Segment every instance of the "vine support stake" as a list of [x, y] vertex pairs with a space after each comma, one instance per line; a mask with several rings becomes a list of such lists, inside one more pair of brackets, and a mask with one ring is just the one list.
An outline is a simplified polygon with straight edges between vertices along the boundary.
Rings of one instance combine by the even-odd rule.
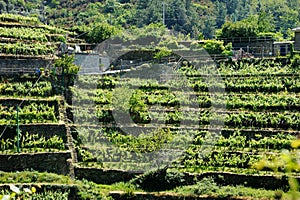
[[19, 120], [19, 108], [18, 104], [16, 108], [17, 110], [16, 120], [17, 124], [17, 152], [20, 153], [20, 135]]

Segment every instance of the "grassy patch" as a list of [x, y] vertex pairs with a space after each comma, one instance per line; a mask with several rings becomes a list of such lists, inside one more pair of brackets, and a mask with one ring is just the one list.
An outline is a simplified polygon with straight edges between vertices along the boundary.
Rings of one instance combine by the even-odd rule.
[[48, 173], [44, 172], [42, 173], [34, 171], [26, 171], [22, 172], [0, 172], [0, 183], [4, 184], [11, 183], [46, 183], [65, 184], [72, 184], [73, 182], [68, 176], [60, 175], [52, 173]]
[[243, 186], [221, 186], [214, 182], [215, 181], [211, 178], [204, 178], [204, 179], [198, 182], [197, 184], [189, 186], [180, 186], [170, 191], [177, 194], [182, 195], [190, 195], [194, 196], [207, 195], [214, 197], [244, 197], [265, 198], [273, 198], [278, 192], [279, 191], [260, 189], [256, 189]]

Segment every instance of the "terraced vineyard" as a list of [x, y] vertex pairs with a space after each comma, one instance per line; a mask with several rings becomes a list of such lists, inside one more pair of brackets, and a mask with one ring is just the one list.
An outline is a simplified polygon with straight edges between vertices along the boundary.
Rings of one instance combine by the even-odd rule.
[[7, 14], [0, 14], [0, 54], [16, 55], [29, 56], [43, 56], [53, 54], [61, 42], [66, 42], [66, 35], [70, 35], [72, 36], [75, 34], [64, 30], [45, 25], [38, 21], [38, 19], [33, 17], [27, 17], [15, 15]]
[[[69, 143], [65, 124], [66, 118], [64, 114], [64, 97], [60, 95], [62, 91], [62, 86], [58, 82], [62, 80], [58, 72], [53, 66], [55, 57], [54, 54], [59, 48], [61, 42], [66, 42], [66, 35], [73, 36], [75, 34], [62, 29], [42, 24], [36, 17], [27, 17], [19, 15], [5, 14], [0, 14], [0, 54], [1, 58], [0, 77], [1, 81], [0, 86], [0, 124], [1, 152], [4, 154], [12, 154], [17, 152], [67, 152]], [[21, 134], [17, 136], [16, 131], [18, 125]]]
[[65, 145], [67, 142], [65, 133], [51, 132], [53, 130], [46, 128], [50, 125], [58, 126], [64, 122], [59, 110], [62, 109], [62, 98], [55, 95], [52, 89], [52, 84], [50, 80], [46, 78], [42, 79], [36, 85], [37, 78], [32, 77], [24, 82], [14, 78], [5, 78], [5, 82], [1, 82], [0, 114], [1, 118], [0, 122], [1, 130], [1, 149], [2, 153], [7, 152], [15, 152], [17, 148], [17, 136], [15, 133], [17, 123], [19, 124], [21, 133], [19, 141], [22, 152], [35, 151], [40, 151], [44, 152], [52, 149], [55, 150], [67, 150]]
[[[218, 67], [224, 82], [218, 85], [213, 83], [207, 83], [204, 78], [203, 69], [192, 69], [188, 67], [183, 67], [179, 70], [188, 80], [188, 87], [192, 88], [191, 95], [170, 87], [167, 83], [149, 79], [145, 81], [139, 79], [108, 76], [101, 77], [95, 76], [79, 76], [78, 87], [74, 87], [74, 98], [81, 107], [74, 110], [75, 121], [85, 124], [90, 130], [83, 128], [81, 135], [87, 148], [96, 153], [97, 160], [107, 167], [128, 167], [124, 169], [134, 169], [134, 164], [125, 164], [133, 156], [132, 151], [140, 153], [156, 150], [162, 148], [163, 144], [176, 140], [176, 144], [184, 141], [180, 134], [192, 135], [193, 139], [181, 157], [174, 162], [171, 166], [187, 172], [223, 171], [251, 174], [263, 173], [272, 174], [270, 169], [264, 168], [261, 172], [252, 167], [262, 159], [272, 160], [280, 155], [282, 149], [292, 150], [291, 144], [299, 133], [300, 116], [299, 111], [299, 71], [290, 64], [281, 63], [277, 60], [262, 60], [252, 64], [240, 62], [236, 63], [221, 63]], [[133, 121], [127, 123], [125, 118], [120, 127], [116, 120], [117, 109], [122, 109], [114, 104], [117, 98], [115, 92], [118, 88], [118, 84], [126, 84], [136, 89], [130, 99], [128, 110]], [[216, 139], [212, 145], [209, 153], [205, 154], [201, 153], [202, 147], [206, 142], [207, 135], [213, 135]], [[92, 129], [89, 123], [103, 129], [102, 131]], [[79, 87], [83, 85], [87, 86], [87, 90]], [[191, 105], [197, 105], [192, 109], [187, 107]], [[185, 94], [194, 98], [184, 98]], [[217, 92], [223, 88], [225, 93]], [[110, 142], [114, 145], [104, 146]], [[209, 73], [209, 67], [204, 70]], [[137, 134], [142, 134], [138, 137], [133, 136]]]
[[[1, 200], [4, 194], [21, 191], [17, 196], [24, 199], [31, 197], [35, 199], [53, 198], [58, 199], [117, 199], [139, 195], [153, 195], [154, 199], [165, 198], [197, 198], [203, 194], [216, 199], [228, 198], [239, 199], [288, 197], [289, 189], [294, 189], [290, 177], [299, 175], [298, 156], [300, 120], [299, 108], [300, 74], [297, 60], [288, 58], [229, 61], [219, 61], [216, 68], [206, 62], [196, 68], [183, 61], [177, 70], [171, 70], [172, 66], [159, 63], [147, 63], [125, 72], [108, 75], [90, 75], [79, 74], [73, 84], [74, 73], [77, 67], [64, 61], [73, 60], [63, 55], [57, 64], [53, 60], [46, 65], [53, 67], [36, 72], [34, 67], [30, 66], [30, 73], [25, 73], [23, 66], [14, 66], [18, 71], [1, 71], [0, 96], [0, 180]], [[0, 15], [0, 53], [8, 67], [7, 57], [36, 59], [45, 58], [57, 50], [60, 43], [65, 41], [64, 35], [71, 33], [41, 24], [33, 18]], [[68, 72], [63, 76], [55, 71], [56, 66]], [[123, 190], [126, 194], [115, 193], [108, 193], [113, 190]], [[155, 192], [150, 194], [135, 194], [136, 191], [145, 192]]]
[[[203, 71], [208, 72], [211, 68], [194, 69], [183, 65], [170, 80], [133, 77], [117, 74], [113, 76], [87, 75], [79, 75], [74, 85], [70, 87], [72, 100], [66, 108], [62, 97], [56, 95], [60, 92], [52, 78], [43, 76], [36, 85], [37, 76], [10, 78], [4, 77], [0, 86], [1, 121], [1, 156], [25, 156], [29, 153], [47, 164], [51, 163], [55, 173], [70, 174], [70, 169], [60, 170], [50, 155], [59, 156], [63, 159], [74, 158], [69, 148], [70, 142], [75, 142], [77, 151], [78, 162], [75, 166], [75, 176], [94, 179], [88, 176], [80, 174], [79, 170], [100, 170], [95, 174], [101, 178], [100, 171], [104, 169], [109, 170], [102, 181], [116, 178], [116, 170], [123, 170], [124, 176], [142, 169], [156, 169], [167, 164], [168, 168], [158, 170], [130, 180], [126, 179], [130, 183], [119, 183], [108, 186], [101, 186], [94, 183], [76, 180], [67, 180], [68, 184], [75, 184], [67, 186], [65, 178], [57, 177], [58, 182], [62, 181], [64, 185], [59, 187], [48, 180], [44, 187], [54, 187], [44, 195], [61, 196], [62, 199], [79, 197], [85, 199], [97, 197], [105, 199], [107, 195], [119, 199], [114, 193], [108, 194], [108, 190], [170, 191], [184, 196], [189, 195], [198, 196], [208, 194], [216, 198], [238, 196], [262, 198], [271, 198], [277, 194], [286, 195], [288, 184], [284, 178], [274, 179], [274, 175], [298, 175], [297, 169], [288, 174], [282, 166], [276, 174], [266, 163], [275, 161], [281, 157], [283, 149], [291, 151], [291, 155], [296, 155], [295, 140], [299, 133], [299, 95], [295, 85], [299, 79], [299, 73], [290, 63], [282, 64], [287, 73], [277, 73], [278, 67], [272, 69], [267, 66], [280, 62], [276, 60], [262, 60], [254, 65], [246, 67], [254, 73], [243, 74], [241, 66], [245, 63], [219, 63], [218, 68], [222, 82], [214, 84], [208, 80], [209, 74], [200, 75]], [[26, 184], [36, 183], [34, 177], [46, 177], [54, 175], [33, 172], [21, 172], [22, 176], [28, 176]], [[66, 116], [70, 117], [74, 122], [72, 129], [77, 141], [70, 140], [67, 124]], [[21, 132], [19, 143], [21, 154], [18, 154], [18, 139], [16, 134], [17, 106], [19, 106], [18, 119]], [[155, 64], [133, 70], [139, 74], [145, 70], [154, 70], [162, 65]], [[38, 157], [49, 152], [50, 163]], [[29, 166], [38, 171], [45, 171], [39, 167]], [[85, 188], [92, 188], [89, 194], [85, 193]], [[3, 176], [13, 176], [7, 172], [3, 172]], [[263, 74], [267, 67], [270, 75]], [[24, 182], [18, 179], [15, 183], [17, 185]], [[25, 170], [16, 166], [12, 170]], [[159, 188], [151, 183], [158, 181]], [[184, 79], [182, 83], [176, 76]], [[43, 192], [35, 195], [44, 196]], [[275, 85], [277, 89], [267, 85]], [[165, 161], [161, 161], [161, 153]], [[2, 164], [1, 168], [8, 167]]]

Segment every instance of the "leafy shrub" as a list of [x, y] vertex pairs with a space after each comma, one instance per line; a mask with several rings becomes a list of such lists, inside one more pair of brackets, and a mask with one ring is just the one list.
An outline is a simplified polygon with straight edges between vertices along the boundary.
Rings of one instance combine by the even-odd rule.
[[253, 37], [257, 36], [258, 32], [259, 32], [257, 24], [254, 22], [252, 23], [245, 20], [241, 21], [233, 22], [225, 22], [222, 27], [219, 37], [222, 38], [242, 37]]
[[64, 73], [68, 75], [76, 75], [79, 71], [80, 67], [74, 64], [74, 56], [70, 55], [72, 56], [67, 55], [63, 55], [63, 56], [55, 61], [54, 66], [55, 68], [59, 68], [63, 69]]
[[206, 194], [215, 193], [218, 189], [218, 185], [214, 182], [213, 178], [209, 177], [208, 178], [204, 178], [199, 182], [197, 184], [193, 191], [194, 194], [198, 195], [202, 195]]
[[299, 68], [300, 66], [300, 54], [298, 53], [296, 54], [295, 54], [291, 60], [292, 64], [292, 67], [295, 68]]
[[184, 184], [185, 180], [184, 178], [184, 174], [176, 171], [167, 171], [167, 168], [162, 168], [164, 169], [160, 169], [153, 171], [148, 172], [139, 177], [138, 177], [131, 182], [144, 190], [149, 191], [159, 191], [168, 190]]
[[58, 68], [62, 70], [65, 76], [66, 80], [66, 85], [73, 85], [74, 83], [75, 78], [80, 69], [80, 67], [75, 64], [74, 63], [74, 55], [69, 56], [69, 55], [64, 54], [63, 56], [55, 61], [54, 66], [56, 68]]
[[[232, 54], [232, 44], [230, 43], [224, 46], [224, 42], [223, 41], [215, 40], [205, 40], [199, 45], [198, 46], [198, 48], [201, 47], [205, 49], [209, 54], [221, 54], [227, 56], [231, 56]], [[192, 48], [194, 48], [198, 45], [193, 44], [192, 43]]]
[[154, 54], [154, 58], [160, 60], [163, 58], [168, 56], [171, 55], [172, 51], [166, 47], [162, 47], [160, 48], [159, 48], [157, 52]]
[[33, 25], [37, 25], [41, 24], [41, 23], [37, 17], [29, 17], [20, 15], [12, 14], [1, 14], [0, 17], [0, 21], [5, 22], [17, 22], [22, 24]]
[[69, 195], [68, 192], [64, 192], [50, 191], [45, 191], [47, 192], [39, 193], [34, 193], [31, 197], [32, 200], [39, 200], [43, 199], [52, 200], [67, 200], [69, 199], [68, 196]]
[[273, 38], [274, 39], [277, 41], [281, 41], [283, 40], [283, 36], [282, 33], [278, 32], [277, 33], [269, 32], [261, 32], [263, 33], [258, 33], [258, 36], [261, 37]]
[[78, 161], [87, 162], [97, 162], [97, 160], [92, 154], [92, 153], [87, 150], [83, 149], [79, 147], [76, 148], [76, 149]]
[[162, 148], [164, 144], [172, 140], [172, 132], [168, 129], [159, 129], [146, 133], [142, 133], [137, 137], [135, 137], [131, 135], [124, 135], [116, 131], [114, 132], [109, 132], [107, 135], [111, 142], [116, 145], [127, 150], [127, 151], [138, 152], [147, 152], [145, 153], [156, 151]]
[[87, 42], [92, 43], [99, 43], [109, 38], [117, 33], [117, 29], [113, 26], [110, 25], [106, 23], [102, 23], [100, 24], [96, 24], [95, 27], [91, 28], [91, 31], [87, 34], [86, 38], [85, 38]]

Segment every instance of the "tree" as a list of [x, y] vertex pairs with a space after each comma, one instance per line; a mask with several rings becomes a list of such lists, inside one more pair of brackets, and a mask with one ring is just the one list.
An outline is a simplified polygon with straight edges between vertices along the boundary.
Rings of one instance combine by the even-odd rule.
[[115, 0], [107, 0], [105, 5], [104, 6], [104, 12], [107, 13], [114, 13], [115, 11], [115, 2], [116, 4]]
[[221, 27], [225, 22], [226, 21], [227, 9], [225, 3], [217, 1], [215, 5], [217, 14], [216, 21], [216, 26], [217, 28], [221, 28]]
[[274, 32], [275, 30], [275, 26], [273, 17], [264, 12], [262, 12], [258, 15], [253, 15], [243, 20], [235, 22], [226, 22], [222, 27], [221, 32], [222, 33], [218, 36], [222, 38], [235, 37], [255, 37], [263, 33]]
[[66, 85], [73, 85], [74, 83], [75, 78], [80, 69], [80, 67], [75, 64], [74, 63], [74, 59], [75, 61], [74, 55], [68, 56], [70, 55], [64, 54], [63, 54], [61, 58], [57, 59], [54, 64], [54, 68], [58, 68], [62, 70], [62, 77]]
[[6, 8], [7, 6], [5, 2], [4, 1], [0, 1], [0, 12], [1, 14], [6, 12]]
[[117, 33], [117, 29], [113, 26], [106, 23], [99, 23], [101, 24], [96, 24], [95, 27], [91, 28], [90, 32], [87, 34], [85, 38], [87, 42], [92, 43], [99, 43], [109, 38]]
[[186, 7], [184, 3], [184, 1], [173, 0], [168, 4], [167, 8], [166, 17], [166, 24], [168, 28], [177, 27], [177, 30], [176, 29], [174, 30], [179, 31], [182, 30], [182, 26], [188, 21], [186, 13]]
[[205, 37], [206, 38], [212, 38], [214, 35], [216, 24], [216, 19], [217, 11], [215, 10], [215, 6], [211, 3], [202, 4], [196, 3], [194, 5], [194, 10], [192, 14], [193, 15], [190, 15], [191, 22], [193, 23], [194, 27], [197, 27], [198, 29], [197, 35], [200, 31]]
[[234, 22], [224, 22], [226, 23], [222, 26], [221, 33], [218, 37], [221, 38], [240, 37], [253, 37], [257, 36], [258, 32], [259, 32], [257, 23], [253, 22], [255, 23], [245, 20], [241, 21]]
[[297, 26], [299, 19], [299, 15], [298, 11], [299, 7], [298, 8], [294, 7], [288, 7], [291, 6], [297, 6], [298, 2], [294, 0], [290, 2], [286, 0], [276, 1], [278, 0], [261, 0], [262, 7], [262, 11], [264, 11], [273, 17], [275, 26], [275, 31], [279, 31], [285, 35], [287, 34], [287, 30], [296, 26]]
[[161, 1], [155, 0], [149, 0], [151, 1], [145, 0], [138, 0], [136, 6], [136, 14], [135, 18], [136, 24], [138, 27], [143, 27], [141, 26], [152, 24], [150, 23], [155, 23], [162, 22], [161, 5]]
[[288, 30], [297, 27], [299, 24], [299, 12], [295, 10], [290, 10], [290, 9], [282, 12], [282, 15], [278, 18], [280, 19], [277, 24], [278, 28], [279, 26], [279, 31], [284, 34], [285, 38], [288, 34]]
[[71, 56], [64, 54], [63, 56], [55, 61], [54, 66], [56, 68], [61, 68], [63, 71], [65, 75], [76, 75], [79, 71], [80, 67], [74, 64], [74, 61], [75, 59], [73, 55]]
[[265, 12], [261, 12], [261, 14], [260, 12], [257, 20], [258, 28], [260, 32], [273, 32], [275, 28], [274, 19], [272, 15], [268, 14]]

